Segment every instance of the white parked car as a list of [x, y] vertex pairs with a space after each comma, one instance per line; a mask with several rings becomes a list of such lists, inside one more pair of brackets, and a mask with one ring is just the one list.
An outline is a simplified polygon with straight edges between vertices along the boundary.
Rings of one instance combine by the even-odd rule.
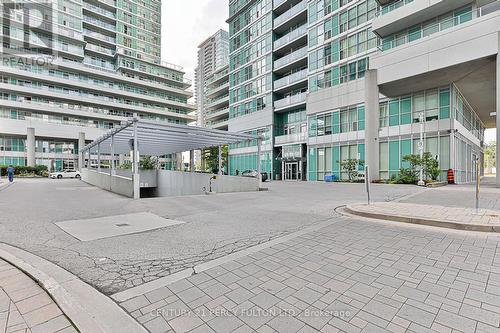
[[79, 171], [68, 169], [65, 170], [57, 172], [53, 172], [49, 174], [49, 178], [55, 179], [70, 178], [75, 178], [80, 179], [81, 177], [81, 175]]

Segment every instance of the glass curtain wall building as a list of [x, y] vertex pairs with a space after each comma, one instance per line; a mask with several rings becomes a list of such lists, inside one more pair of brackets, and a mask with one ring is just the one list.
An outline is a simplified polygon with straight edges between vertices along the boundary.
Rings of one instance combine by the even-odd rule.
[[161, 0], [60, 0], [56, 1], [14, 1], [15, 6], [3, 1], [1, 5], [2, 42], [0, 72], [0, 92], [2, 100], [0, 104], [0, 165], [28, 165], [43, 164], [54, 170], [77, 167], [79, 148], [135, 113], [142, 118], [185, 124], [195, 119], [189, 114], [196, 109], [186, 101], [193, 95], [187, 89], [190, 85], [181, 67], [161, 61]]
[[[418, 152], [421, 120], [424, 133], [424, 150], [438, 158], [443, 180], [449, 167], [455, 171], [457, 182], [469, 182], [475, 179], [473, 160], [481, 158], [484, 129], [488, 124], [485, 114], [488, 106], [471, 101], [473, 91], [485, 88], [464, 73], [465, 67], [478, 65], [478, 58], [461, 59], [462, 75], [444, 75], [460, 63], [450, 62], [438, 81], [432, 78], [430, 67], [415, 75], [407, 73], [403, 67], [386, 75], [386, 68], [412, 54], [426, 53], [420, 47], [434, 38], [453, 39], [453, 33], [459, 30], [467, 34], [477, 19], [498, 23], [498, 1], [458, 1], [440, 0], [435, 5], [419, 0], [390, 1], [384, 0], [267, 0], [248, 1], [240, 0], [229, 3], [230, 50], [229, 67], [229, 130], [260, 134], [264, 136], [262, 164], [265, 172], [272, 174], [272, 179], [323, 181], [326, 175], [345, 180], [348, 174], [340, 167], [343, 160], [354, 158], [369, 162], [375, 174], [373, 179], [389, 179], [405, 166], [403, 156]], [[229, 173], [256, 168], [256, 146], [250, 143], [230, 148]], [[368, 97], [376, 89], [376, 106]], [[398, 77], [392, 81], [385, 82], [390, 75]], [[450, 54], [455, 54], [461, 50], [450, 50]], [[427, 77], [423, 82], [419, 75]]]

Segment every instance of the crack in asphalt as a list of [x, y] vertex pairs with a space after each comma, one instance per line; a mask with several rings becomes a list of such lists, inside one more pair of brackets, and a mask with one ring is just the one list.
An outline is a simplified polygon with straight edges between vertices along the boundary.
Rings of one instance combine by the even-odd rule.
[[[323, 219], [318, 219], [310, 224], [300, 226], [286, 230], [216, 242], [212, 248], [195, 255], [150, 259], [130, 259], [94, 258], [75, 249], [50, 245], [46, 245], [48, 240], [38, 246], [46, 250], [39, 249], [41, 253], [48, 251], [61, 251], [58, 253], [67, 257], [68, 253], [84, 259], [89, 263], [87, 267], [77, 270], [69, 268], [73, 273], [105, 294], [110, 295], [174, 273], [182, 270], [192, 268], [194, 273], [194, 267], [199, 264], [222, 257], [253, 246], [265, 243], [272, 240], [338, 217], [343, 217], [334, 210], [331, 216]], [[50, 260], [63, 267], [65, 261], [52, 257]]]

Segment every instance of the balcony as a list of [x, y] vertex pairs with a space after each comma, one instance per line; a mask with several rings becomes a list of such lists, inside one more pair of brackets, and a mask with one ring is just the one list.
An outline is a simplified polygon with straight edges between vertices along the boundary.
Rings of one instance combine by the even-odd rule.
[[496, 1], [494, 2], [479, 8], [475, 10], [469, 11], [457, 16], [451, 17], [450, 18], [434, 24], [427, 25], [415, 31], [394, 39], [385, 38], [379, 46], [379, 50], [386, 51], [399, 46], [425, 38], [445, 30], [455, 27], [482, 17], [483, 16], [500, 10], [500, 1]]
[[307, 46], [304, 47], [293, 52], [285, 56], [274, 61], [274, 69], [276, 70], [285, 68], [285, 66], [288, 67], [292, 66], [297, 62], [300, 60], [306, 59], [307, 57]]
[[411, 1], [405, 0], [401, 0], [388, 6], [386, 10], [382, 9], [378, 16], [373, 20], [372, 27], [373, 32], [382, 37], [388, 36], [437, 17], [441, 15], [449, 13], [466, 5], [470, 4], [471, 0], [436, 0], [432, 1], [416, 0]]
[[277, 50], [293, 42], [298, 41], [303, 37], [307, 37], [307, 25], [303, 25], [298, 28], [285, 35], [278, 39], [274, 41], [274, 49]]
[[98, 27], [113, 31], [114, 33], [115, 31], [115, 25], [109, 23], [87, 16], [84, 15], [83, 20], [84, 23], [88, 23]]
[[208, 120], [213, 120], [221, 117], [224, 116], [224, 118], [228, 119], [229, 115], [229, 109], [227, 106], [226, 108], [213, 110], [205, 113], [205, 118]]
[[285, 97], [285, 98], [274, 101], [274, 107], [276, 111], [284, 109], [290, 107], [296, 106], [301, 104], [305, 104], [306, 100], [307, 94], [305, 91], [304, 93], [300, 93], [298, 94]]
[[297, 133], [289, 134], [287, 135], [275, 136], [275, 146], [280, 146], [285, 144], [306, 142], [307, 140], [307, 132], [301, 132]]
[[384, 6], [376, 13], [376, 17], [382, 16], [392, 11], [405, 5], [414, 1], [415, 0], [400, 0], [391, 4]]
[[283, 88], [291, 85], [294, 84], [298, 83], [307, 79], [308, 69], [304, 69], [302, 70], [294, 73], [284, 77], [275, 81], [274, 82], [274, 88], [277, 89]]
[[214, 129], [224, 129], [228, 127], [228, 119], [226, 118], [224, 118], [219, 120], [213, 121], [208, 121], [207, 123], [207, 127]]
[[227, 94], [213, 100], [209, 100], [207, 105], [205, 106], [208, 108], [212, 108], [220, 106], [226, 103], [229, 103], [229, 95]]
[[82, 6], [84, 9], [97, 14], [107, 17], [107, 18], [116, 19], [116, 14], [100, 7], [84, 2], [83, 1], [83, 6]]
[[206, 94], [207, 97], [211, 97], [215, 95], [224, 91], [226, 91], [227, 92], [229, 88], [229, 82], [225, 82], [225, 83], [219, 86], [207, 89]]
[[115, 53], [115, 51], [107, 48], [92, 44], [89, 44], [89, 43], [85, 46], [85, 50], [90, 51], [96, 52], [102, 54], [113, 57]]
[[112, 44], [116, 44], [116, 38], [102, 34], [86, 29], [84, 29], [84, 36], [87, 37], [87, 36], [94, 39]]
[[[293, 7], [282, 14], [275, 18], [274, 22], [274, 26], [275, 30], [281, 26], [286, 22], [290, 21], [293, 18], [298, 18], [291, 23], [291, 27], [292, 26], [307, 18], [305, 13], [307, 9], [307, 0], [303, 0], [303, 1]], [[302, 13], [304, 14], [303, 17], [300, 17]]]

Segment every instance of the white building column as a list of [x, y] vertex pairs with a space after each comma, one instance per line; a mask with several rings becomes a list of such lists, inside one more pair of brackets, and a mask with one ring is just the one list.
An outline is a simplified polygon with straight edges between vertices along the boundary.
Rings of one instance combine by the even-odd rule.
[[500, 150], [500, 94], [500, 49], [496, 60], [496, 130], [497, 128], [496, 135], [496, 143], [497, 141], [496, 150], [497, 161], [496, 164], [496, 186], [500, 188], [500, 170], [498, 160], [499, 162]]
[[27, 166], [31, 167], [35, 167], [36, 162], [35, 153], [35, 129], [31, 127], [27, 127], [27, 139], [26, 143], [27, 155]]
[[85, 132], [79, 132], [78, 139], [78, 169], [81, 171], [84, 166], [84, 155], [82, 154], [82, 150], [85, 146]]
[[379, 179], [379, 112], [380, 114], [379, 105], [379, 91], [377, 79], [377, 70], [367, 70], [365, 76], [365, 165], [369, 167], [369, 181]]

